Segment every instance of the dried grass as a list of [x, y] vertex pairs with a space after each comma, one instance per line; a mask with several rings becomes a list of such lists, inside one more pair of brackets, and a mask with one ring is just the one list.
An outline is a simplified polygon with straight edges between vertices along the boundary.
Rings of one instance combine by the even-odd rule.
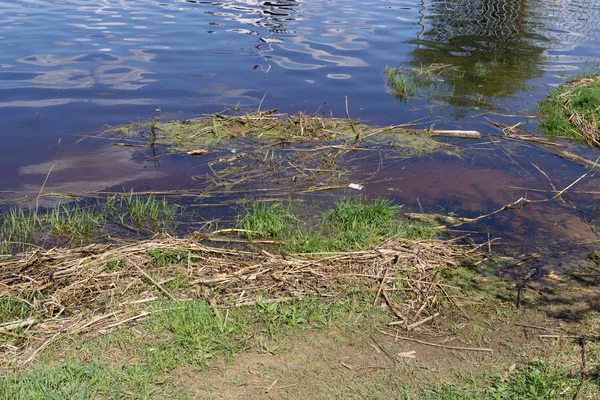
[[569, 84], [569, 89], [557, 97], [561, 103], [566, 115], [569, 115], [568, 121], [575, 129], [572, 131], [589, 146], [593, 146], [600, 147], [600, 142], [598, 139], [600, 135], [596, 118], [590, 115], [586, 115], [575, 108], [571, 103], [573, 97], [577, 90], [595, 85], [600, 81], [600, 75], [592, 77], [584, 77], [573, 80]]
[[281, 193], [322, 191], [344, 187], [350, 183], [350, 176], [356, 180], [371, 178], [378, 169], [382, 160], [414, 157], [444, 149], [451, 145], [430, 138], [437, 133], [427, 130], [410, 130], [412, 123], [383, 127], [369, 126], [357, 120], [328, 117], [300, 113], [293, 115], [270, 110], [241, 115], [211, 114], [192, 119], [165, 121], [152, 120], [129, 124], [107, 130], [103, 138], [113, 140], [117, 137], [120, 141], [138, 138], [137, 144], [146, 143], [151, 150], [153, 159], [158, 154], [183, 153], [192, 156], [199, 156], [191, 179], [204, 183], [206, 195], [211, 196], [220, 191], [243, 190], [247, 189], [276, 191]]
[[[395, 240], [369, 250], [343, 253], [299, 254], [283, 256], [272, 254], [265, 250], [251, 250], [214, 247], [200, 243], [195, 239], [166, 238], [117, 246], [94, 245], [73, 249], [54, 249], [12, 258], [0, 264], [1, 299], [13, 298], [28, 303], [33, 311], [27, 319], [34, 318], [36, 322], [28, 323], [22, 332], [0, 346], [2, 357], [0, 363], [8, 365], [16, 361], [29, 362], [47, 345], [63, 335], [75, 334], [101, 334], [149, 316], [148, 305], [162, 297], [183, 301], [199, 298], [207, 299], [218, 313], [218, 308], [249, 305], [259, 302], [275, 302], [311, 296], [322, 296], [334, 301], [349, 290], [363, 290], [375, 292], [399, 320], [396, 324], [405, 327], [431, 314], [444, 294], [444, 287], [438, 283], [441, 272], [446, 268], [456, 266], [460, 259], [480, 257], [473, 249], [450, 241], [421, 241]], [[158, 249], [185, 254], [177, 264], [157, 265], [149, 253]], [[168, 282], [185, 276], [185, 286], [171, 291], [167, 289]], [[114, 265], [117, 260], [119, 268], [112, 270], [106, 266]], [[399, 296], [403, 299], [401, 305], [392, 301]]]

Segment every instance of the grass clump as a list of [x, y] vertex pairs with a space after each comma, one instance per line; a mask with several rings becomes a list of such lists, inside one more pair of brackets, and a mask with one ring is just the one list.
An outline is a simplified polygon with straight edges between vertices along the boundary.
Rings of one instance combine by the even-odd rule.
[[400, 67], [395, 67], [385, 66], [384, 73], [388, 87], [398, 96], [405, 98], [407, 98], [415, 96], [417, 92], [418, 86], [417, 80], [409, 74], [403, 72]]
[[83, 202], [60, 204], [53, 208], [42, 210], [14, 207], [0, 213], [0, 254], [8, 254], [27, 251], [33, 248], [46, 248], [56, 246], [79, 246], [97, 241], [104, 242], [107, 236], [124, 229], [130, 237], [132, 231], [142, 231], [154, 234], [173, 231], [180, 207], [169, 203], [164, 198], [159, 200], [152, 195], [142, 196], [131, 193], [120, 195], [110, 195], [105, 198]]
[[159, 335], [166, 334], [167, 339], [154, 343], [152, 349], [147, 349], [147, 356], [152, 367], [156, 370], [164, 371], [175, 368], [181, 365], [190, 365], [198, 367], [204, 367], [208, 361], [218, 354], [226, 356], [234, 353], [240, 346], [235, 336], [244, 332], [244, 325], [240, 325], [235, 312], [228, 319], [227, 327], [215, 314], [211, 306], [201, 300], [183, 303], [165, 303], [155, 310], [151, 319], [145, 324], [149, 332]]
[[172, 393], [159, 393], [166, 391], [156, 386], [153, 382], [154, 375], [141, 365], [122, 367], [101, 364], [97, 361], [85, 362], [70, 360], [57, 367], [47, 367], [37, 368], [26, 374], [0, 379], [0, 398], [17, 400], [40, 399], [67, 399], [82, 400], [103, 398], [122, 399], [120, 398], [143, 399], [154, 398], [155, 395], [167, 395]]
[[265, 238], [281, 240], [284, 244], [281, 249], [285, 252], [308, 253], [362, 250], [394, 238], [401, 238], [411, 240], [422, 240], [431, 239], [440, 233], [436, 228], [420, 223], [406, 221], [399, 216], [400, 207], [388, 200], [378, 199], [369, 202], [358, 199], [342, 198], [337, 201], [328, 209], [319, 213], [312, 213], [314, 219], [303, 222], [303, 218], [294, 214], [290, 206], [282, 203], [267, 204], [254, 202], [246, 203], [241, 214], [237, 216], [238, 225], [249, 238]]
[[104, 217], [101, 213], [97, 213], [93, 209], [81, 207], [79, 204], [72, 205], [68, 204], [62, 204], [51, 210], [45, 214], [45, 221], [50, 227], [52, 232], [60, 236], [67, 237], [76, 242], [84, 242], [86, 238], [91, 237], [94, 231], [99, 228]]
[[447, 67], [434, 64], [429, 69], [406, 69], [402, 67], [395, 67], [385, 66], [384, 73], [387, 88], [396, 96], [404, 100], [415, 97], [438, 99], [452, 95], [452, 89], [444, 86], [443, 81], [436, 76]]
[[[447, 384], [439, 385], [423, 390], [418, 399], [461, 400], [477, 400], [481, 399], [500, 400], [531, 400], [535, 399], [548, 400], [571, 399], [577, 391], [580, 383], [580, 377], [571, 375], [566, 368], [552, 365], [546, 361], [537, 361], [530, 364], [522, 365], [506, 379], [496, 379], [492, 385], [487, 387], [480, 382], [470, 382], [464, 385]], [[598, 389], [597, 384], [587, 383], [591, 386], [597, 386], [590, 389], [593, 393]]]
[[569, 138], [584, 142], [588, 145], [600, 147], [599, 137], [600, 133], [600, 75], [594, 75], [578, 77], [550, 92], [547, 97], [538, 104], [538, 112], [541, 116], [540, 126], [548, 136]]
[[282, 203], [262, 203], [255, 201], [245, 202], [242, 212], [237, 218], [237, 223], [240, 228], [244, 230], [249, 238], [257, 237], [264, 238], [278, 238], [295, 223], [295, 218], [291, 211], [290, 205], [285, 205]]
[[24, 320], [32, 316], [32, 306], [22, 299], [17, 298], [11, 295], [4, 297], [0, 298], [0, 324], [9, 323], [15, 321]]
[[34, 213], [18, 208], [19, 209], [12, 208], [0, 216], [0, 253], [4, 254], [21, 249], [25, 249], [27, 245], [31, 242], [38, 223]]
[[120, 198], [119, 208], [117, 209], [119, 217], [122, 222], [128, 220], [137, 226], [145, 226], [155, 230], [162, 230], [166, 229], [168, 224], [173, 221], [177, 213], [178, 206], [169, 204], [164, 198], [159, 200], [153, 195], [143, 197], [130, 192]]
[[154, 264], [159, 267], [166, 266], [170, 264], [174, 264], [179, 263], [186, 262], [191, 255], [187, 251], [172, 249], [167, 249], [157, 248], [157, 249], [148, 250], [148, 254], [151, 258]]
[[[297, 250], [303, 250], [307, 252], [316, 251], [347, 251], [362, 250], [394, 238], [400, 238], [412, 240], [419, 240], [430, 239], [439, 233], [435, 228], [418, 223], [412, 223], [400, 218], [399, 213], [400, 207], [385, 199], [376, 199], [370, 202], [362, 201], [358, 199], [342, 198], [334, 204], [332, 208], [324, 214], [320, 227], [307, 233], [301, 242], [297, 242]], [[307, 241], [306, 239], [316, 235], [318, 237]], [[307, 244], [311, 244], [316, 247], [312, 250]]]

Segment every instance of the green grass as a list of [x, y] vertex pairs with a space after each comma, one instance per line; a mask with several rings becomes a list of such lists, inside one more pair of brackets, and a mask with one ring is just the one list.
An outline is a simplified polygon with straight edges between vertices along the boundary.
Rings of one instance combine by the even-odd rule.
[[12, 208], [0, 216], [0, 253], [9, 253], [12, 251], [17, 251], [26, 250], [31, 242], [38, 223], [35, 213], [21, 209], [16, 209]]
[[23, 300], [9, 295], [8, 296], [0, 298], [0, 323], [7, 323], [15, 321], [29, 319], [32, 315], [32, 308], [30, 304]]
[[[373, 294], [355, 293], [330, 303], [318, 298], [309, 298], [286, 303], [259, 303], [251, 307], [232, 308], [228, 311], [222, 310], [220, 319], [209, 304], [201, 300], [182, 302], [163, 301], [152, 307], [150, 318], [129, 331], [120, 331], [90, 339], [75, 337], [61, 340], [45, 353], [37, 368], [0, 379], [0, 399], [79, 399], [108, 398], [115, 399], [190, 398], [185, 387], [176, 384], [169, 378], [174, 371], [204, 371], [213, 361], [233, 358], [237, 353], [253, 348], [268, 354], [274, 354], [293, 345], [294, 341], [289, 339], [306, 330], [320, 330], [334, 326], [359, 326], [358, 316], [387, 324], [391, 316], [384, 310], [372, 306]], [[122, 356], [111, 356], [116, 351]], [[124, 355], [128, 361], [122, 364]]]
[[[476, 382], [469, 382], [463, 385], [450, 384], [438, 385], [422, 390], [417, 398], [422, 399], [457, 400], [477, 400], [481, 399], [498, 400], [548, 400], [571, 399], [577, 391], [580, 383], [580, 377], [571, 375], [566, 368], [551, 365], [547, 362], [537, 361], [530, 364], [521, 365], [505, 380], [495, 379], [491, 385], [487, 385], [480, 381]], [[592, 382], [587, 384], [595, 387], [590, 390], [597, 390], [598, 382]]]
[[394, 238], [401, 238], [413, 240], [428, 240], [439, 234], [438, 230], [425, 224], [409, 222], [399, 217], [400, 207], [387, 200], [377, 199], [369, 202], [358, 199], [342, 198], [334, 203], [330, 208], [322, 212], [309, 212], [313, 210], [302, 210], [303, 214], [312, 214], [312, 220], [296, 215], [289, 204], [247, 202], [237, 218], [238, 227], [245, 229], [248, 237], [277, 239], [285, 244], [280, 248], [284, 252], [311, 253], [333, 251], [352, 251], [365, 249]]
[[404, 98], [414, 97], [418, 91], [418, 81], [410, 74], [403, 71], [401, 67], [394, 67], [386, 66], [384, 70], [384, 75], [388, 86], [395, 94]]
[[[212, 307], [204, 301], [175, 302], [165, 301], [155, 305], [148, 320], [140, 323], [133, 329], [116, 332], [93, 339], [80, 338], [66, 339], [51, 347], [60, 357], [47, 353], [36, 368], [27, 372], [13, 374], [0, 380], [0, 398], [15, 399], [54, 399], [131, 398], [135, 399], [168, 398], [180, 399], [193, 398], [184, 382], [178, 382], [173, 378], [181, 371], [200, 374], [220, 359], [234, 363], [236, 354], [250, 350], [270, 355], [294, 353], [295, 341], [304, 337], [303, 332], [324, 331], [330, 336], [335, 329], [346, 331], [360, 330], [364, 341], [377, 331], [378, 326], [390, 322], [390, 313], [372, 305], [374, 293], [350, 293], [329, 303], [320, 298], [309, 298], [286, 303], [259, 303], [254, 306], [221, 310], [221, 318], [217, 317]], [[398, 398], [455, 400], [478, 399], [502, 400], [571, 399], [579, 387], [580, 377], [569, 372], [566, 368], [543, 361], [537, 361], [527, 364], [521, 363], [505, 380], [492, 376], [475, 377], [451, 383], [406, 385], [398, 394]], [[598, 389], [597, 379], [592, 374], [586, 383], [588, 394]]]
[[188, 365], [198, 367], [205, 367], [207, 362], [218, 355], [223, 356], [233, 355], [240, 347], [240, 339], [235, 337], [244, 331], [245, 326], [241, 324], [238, 312], [228, 320], [228, 324], [224, 325], [215, 315], [213, 309], [203, 301], [182, 303], [162, 303], [159, 309], [155, 307], [153, 317], [145, 324], [148, 331], [159, 337], [164, 336], [166, 340], [157, 340], [150, 349], [146, 349], [149, 365], [155, 370], [166, 371], [182, 365]]
[[125, 366], [114, 366], [101, 364], [96, 361], [86, 363], [74, 360], [70, 360], [57, 367], [46, 367], [36, 368], [27, 374], [0, 379], [0, 399], [27, 400], [33, 399], [56, 400], [73, 399], [78, 400], [103, 398], [120, 399], [151, 399], [158, 395], [162, 398], [180, 398], [172, 388], [156, 385], [156, 376], [143, 365]]
[[181, 213], [181, 206], [168, 203], [165, 199], [158, 199], [153, 196], [140, 196], [133, 193], [126, 193], [122, 195], [109, 195], [105, 199], [91, 200], [85, 203], [74, 203], [60, 204], [51, 209], [43, 210], [12, 208], [0, 213], [0, 254], [7, 254], [25, 251], [36, 247], [69, 246], [78, 246], [95, 241], [104, 241], [105, 237], [124, 228], [129, 236], [132, 230], [141, 229], [146, 232], [157, 233], [172, 232], [175, 228], [177, 219]]
[[460, 78], [464, 77], [465, 71], [446, 65], [431, 64], [431, 66], [412, 69], [386, 66], [384, 69], [384, 76], [386, 80], [386, 86], [394, 95], [404, 100], [417, 97], [420, 98], [438, 100], [447, 100], [454, 95], [454, 88], [446, 84], [447, 77]]
[[159, 267], [165, 266], [170, 264], [174, 264], [178, 263], [187, 262], [189, 256], [191, 257], [190, 253], [187, 251], [172, 249], [166, 249], [158, 248], [148, 251], [148, 252], [154, 264]]
[[[574, 78], [571, 82], [561, 86], [549, 93], [546, 98], [539, 102], [537, 111], [540, 116], [540, 126], [547, 135], [553, 137], [561, 137], [573, 139], [580, 141], [585, 141], [589, 144], [598, 139], [598, 131], [600, 127], [600, 75], [585, 75]], [[577, 126], [572, 123], [572, 117], [576, 114], [583, 116], [596, 131], [591, 141]]]
[[289, 229], [290, 225], [295, 224], [295, 218], [291, 211], [291, 206], [280, 203], [263, 203], [255, 201], [248, 201], [244, 203], [242, 212], [238, 215], [237, 220], [238, 227], [246, 231], [249, 238], [257, 237], [264, 238], [276, 238], [281, 237], [284, 232]]
[[575, 128], [568, 122], [569, 115], [565, 109], [564, 109], [559, 97], [569, 89], [565, 86], [554, 90], [549, 93], [546, 99], [542, 100], [538, 105], [537, 110], [541, 117], [540, 122], [540, 126], [549, 137], [559, 137], [578, 138]]
[[84, 208], [77, 204], [73, 205], [69, 204], [62, 204], [51, 210], [45, 214], [45, 224], [50, 227], [51, 232], [59, 236], [67, 237], [75, 244], [81, 244], [91, 238], [94, 232], [100, 228], [104, 219], [103, 215], [90, 208]]
[[121, 197], [120, 202], [120, 206], [117, 210], [120, 220], [124, 223], [128, 220], [137, 226], [144, 226], [156, 230], [165, 230], [177, 215], [179, 206], [169, 204], [164, 198], [160, 200], [153, 195], [145, 196], [139, 196], [131, 192]]

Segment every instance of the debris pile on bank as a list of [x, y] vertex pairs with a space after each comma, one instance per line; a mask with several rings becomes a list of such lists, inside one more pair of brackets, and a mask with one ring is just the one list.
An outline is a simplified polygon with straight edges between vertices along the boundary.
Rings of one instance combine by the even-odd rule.
[[209, 302], [218, 316], [225, 308], [273, 302], [290, 301], [307, 297], [318, 297], [325, 301], [334, 301], [356, 290], [373, 292], [381, 302], [385, 302], [398, 320], [397, 325], [406, 327], [431, 315], [446, 293], [439, 281], [442, 271], [463, 261], [480, 257], [473, 248], [450, 241], [425, 241], [393, 240], [369, 250], [337, 253], [276, 255], [263, 248], [237, 248], [213, 247], [196, 238], [186, 239], [158, 239], [116, 246], [94, 245], [71, 249], [53, 249], [9, 258], [0, 263], [0, 283], [3, 288], [1, 301], [21, 310], [21, 319], [2, 324], [0, 331], [12, 339], [2, 345], [3, 361], [32, 359], [41, 349], [62, 335], [77, 334], [99, 334], [131, 324], [148, 316], [149, 305], [158, 300], [187, 301], [198, 299]]

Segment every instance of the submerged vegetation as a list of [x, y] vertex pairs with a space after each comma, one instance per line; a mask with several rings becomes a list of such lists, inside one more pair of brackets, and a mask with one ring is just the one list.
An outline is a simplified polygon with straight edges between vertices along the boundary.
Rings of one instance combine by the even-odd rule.
[[548, 94], [547, 98], [541, 101], [538, 106], [538, 111], [541, 116], [540, 125], [548, 136], [568, 138], [584, 142], [589, 146], [600, 147], [600, 75], [583, 75], [552, 91]]
[[[440, 63], [434, 63], [426, 66], [410, 67], [401, 66], [397, 67], [385, 66], [384, 73], [387, 89], [398, 98], [404, 101], [411, 98], [418, 98], [461, 106], [469, 104], [477, 106], [486, 106], [485, 98], [475, 90], [474, 93], [459, 93], [457, 89], [463, 87], [456, 82], [469, 82], [481, 86], [484, 82], [487, 86], [497, 79], [498, 68], [502, 69], [502, 65], [497, 59], [484, 60], [482, 59], [467, 65], [459, 65]], [[496, 90], [501, 89], [497, 86]], [[492, 96], [486, 93], [487, 96]]]
[[425, 69], [409, 69], [401, 67], [395, 67], [385, 66], [384, 73], [388, 89], [395, 95], [403, 99], [415, 97], [425, 98], [433, 100], [441, 100], [452, 96], [452, 88], [447, 86], [441, 76], [448, 74], [455, 74], [462, 73], [450, 65], [438, 65], [434, 64]]
[[49, 210], [38, 210], [12, 207], [0, 214], [0, 254], [8, 254], [42, 247], [49, 248], [56, 246], [78, 246], [98, 242], [106, 242], [113, 233], [128, 237], [127, 233], [163, 233], [174, 232], [178, 215], [181, 211], [179, 206], [170, 204], [164, 198], [159, 200], [154, 195], [142, 196], [131, 193], [109, 195], [101, 199], [94, 199], [81, 203], [76, 202], [61, 204]]
[[350, 118], [334, 118], [321, 115], [285, 114], [271, 110], [242, 115], [211, 114], [192, 119], [164, 121], [153, 119], [109, 129], [104, 137], [124, 145], [150, 149], [155, 163], [160, 163], [160, 158], [163, 154], [184, 153], [190, 156], [200, 157], [196, 174], [190, 177], [195, 181], [204, 181], [205, 196], [236, 190], [253, 191], [267, 189], [287, 194], [347, 187], [351, 179], [365, 179], [373, 174], [385, 160], [399, 160], [442, 151], [449, 154], [458, 154], [458, 147], [432, 139], [433, 132], [426, 130], [410, 130], [411, 124], [383, 127], [371, 126]]

